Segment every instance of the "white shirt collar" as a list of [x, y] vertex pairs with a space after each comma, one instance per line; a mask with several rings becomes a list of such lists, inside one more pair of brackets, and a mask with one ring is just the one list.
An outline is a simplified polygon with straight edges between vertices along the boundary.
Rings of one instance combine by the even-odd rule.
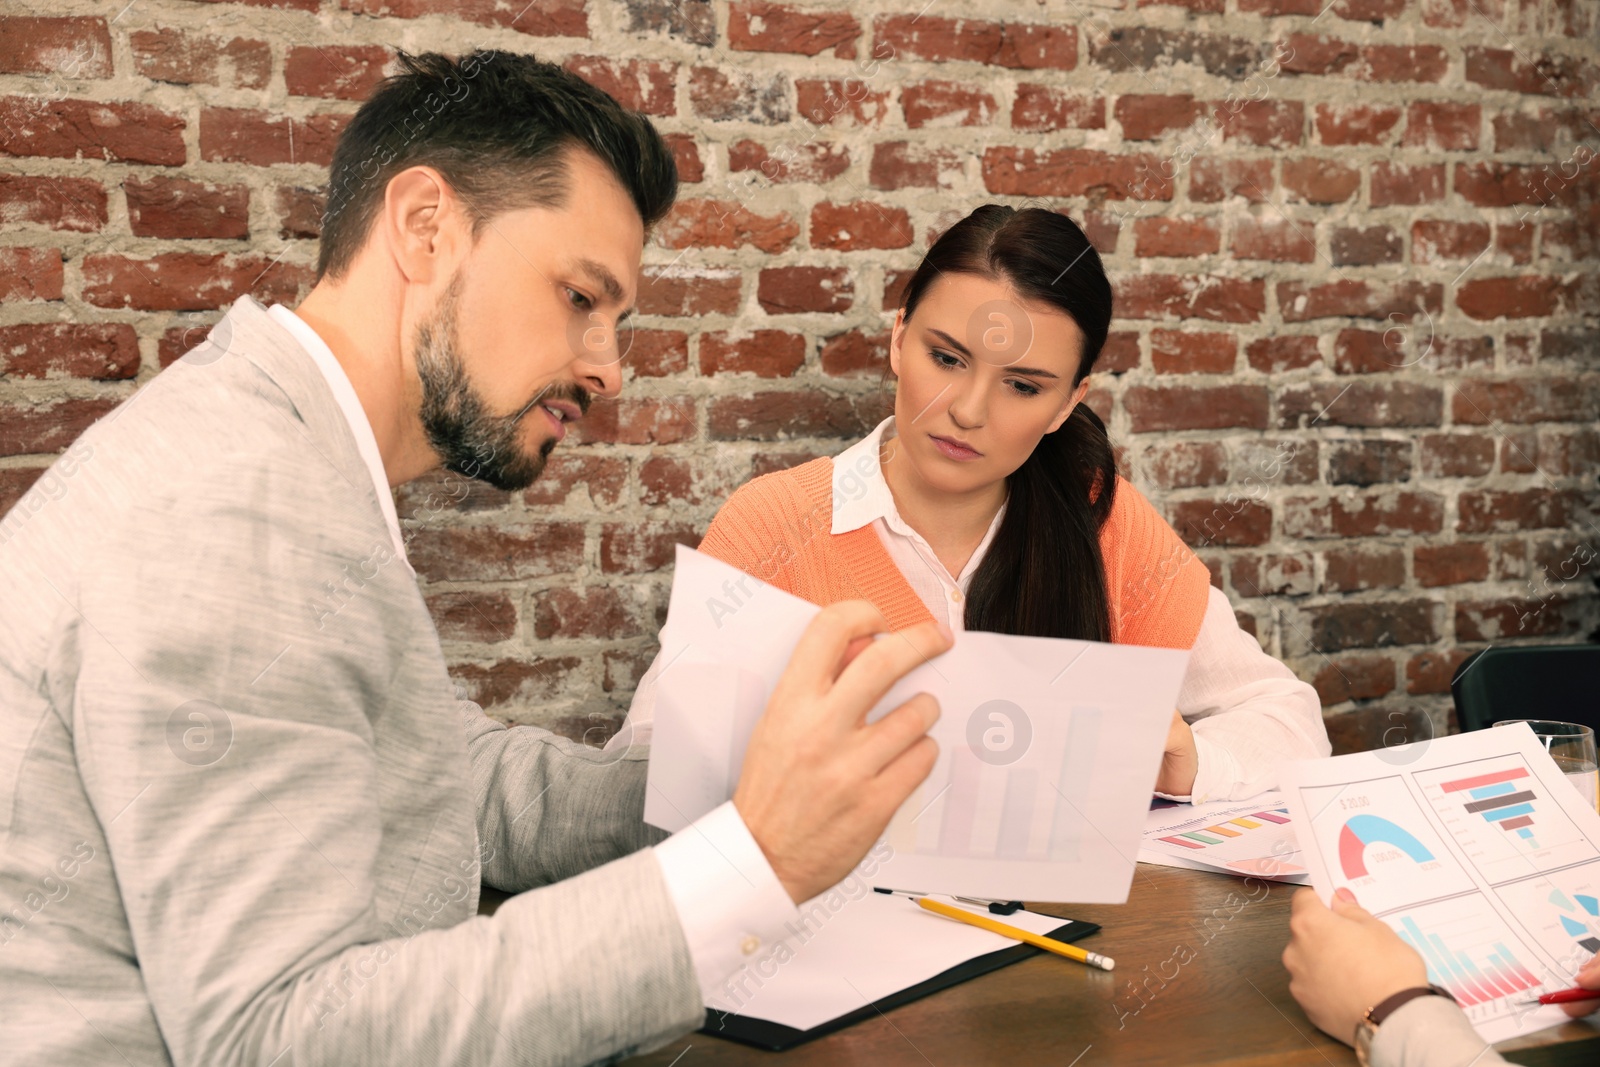
[[307, 352], [323, 375], [350, 428], [359, 452], [372, 478], [377, 498], [399, 559], [409, 565], [390, 487], [387, 481], [380, 452], [369, 421], [351, 382], [327, 344], [307, 323], [286, 306], [278, 304], [267, 309], [269, 315], [286, 328]]

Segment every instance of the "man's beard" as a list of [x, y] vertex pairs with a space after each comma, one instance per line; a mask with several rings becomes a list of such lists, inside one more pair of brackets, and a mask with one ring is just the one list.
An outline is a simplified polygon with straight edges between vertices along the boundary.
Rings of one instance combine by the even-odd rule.
[[417, 329], [415, 361], [422, 392], [420, 418], [430, 443], [447, 469], [509, 491], [525, 489], [541, 474], [556, 443], [555, 437], [546, 440], [536, 454], [524, 449], [518, 440], [521, 420], [538, 402], [570, 399], [585, 413], [591, 401], [588, 392], [573, 384], [550, 384], [515, 414], [495, 416], [469, 380], [460, 357], [457, 309], [461, 279], [459, 271], [447, 288], [434, 315]]

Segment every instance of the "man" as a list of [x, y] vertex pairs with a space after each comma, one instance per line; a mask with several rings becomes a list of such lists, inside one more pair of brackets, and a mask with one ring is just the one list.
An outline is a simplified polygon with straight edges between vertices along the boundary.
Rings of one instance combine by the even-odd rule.
[[[477, 53], [462, 60], [412, 56], [355, 116], [334, 157], [317, 285], [297, 312], [240, 298], [203, 344], [85, 434], [0, 527], [6, 598], [0, 606], [0, 900], [0, 981], [6, 1057], [37, 1064], [505, 1064], [592, 1062], [655, 1046], [702, 1022], [701, 986], [728, 975], [809, 898], [845, 877], [932, 764], [935, 702], [922, 695], [869, 728], [863, 716], [900, 676], [950, 641], [931, 627], [874, 643], [886, 622], [860, 601], [823, 614], [803, 638], [752, 742], [735, 799], [670, 839], [643, 826], [644, 753], [615, 758], [530, 728], [507, 729], [457, 699], [405, 553], [388, 488], [442, 465], [510, 490], [527, 485], [591, 398], [619, 393], [615, 329], [636, 295], [644, 235], [676, 195], [671, 155], [648, 123], [561, 69], [523, 56]], [[518, 894], [489, 918], [475, 918], [479, 880]]]

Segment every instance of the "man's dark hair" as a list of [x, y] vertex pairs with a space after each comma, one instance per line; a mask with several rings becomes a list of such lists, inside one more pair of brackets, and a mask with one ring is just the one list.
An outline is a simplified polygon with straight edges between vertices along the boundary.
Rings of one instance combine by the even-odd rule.
[[389, 179], [415, 165], [435, 167], [461, 199], [472, 220], [472, 236], [476, 240], [489, 220], [503, 212], [536, 206], [562, 207], [573, 192], [563, 158], [571, 148], [589, 149], [607, 165], [631, 197], [647, 229], [665, 215], [676, 197], [677, 177], [672, 153], [648, 120], [563, 68], [525, 54], [480, 50], [456, 59], [437, 53], [397, 54], [402, 71], [385, 79], [344, 130], [332, 158], [316, 276], [338, 278], [350, 267], [380, 211]]

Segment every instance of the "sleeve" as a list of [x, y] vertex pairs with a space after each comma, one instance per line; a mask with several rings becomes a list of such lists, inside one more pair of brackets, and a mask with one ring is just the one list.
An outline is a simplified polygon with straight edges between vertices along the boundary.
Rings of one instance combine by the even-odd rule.
[[1301, 680], [1283, 663], [1263, 651], [1256, 639], [1241, 629], [1226, 595], [1210, 586], [1206, 611], [1180, 691], [1178, 710], [1193, 728], [1200, 763], [1191, 796], [1193, 803], [1249, 797], [1276, 786], [1278, 767], [1285, 760], [1328, 756], [1331, 750], [1316, 689]]
[[1473, 1067], [1502, 1064], [1507, 1062], [1476, 1033], [1470, 1021], [1458, 1006], [1442, 997], [1424, 996], [1409, 1001], [1396, 1010], [1377, 1028], [1370, 1051], [1371, 1067], [1458, 1067], [1469, 1064]]
[[1211, 588], [1209, 570], [1141, 492], [1119, 474], [1112, 509], [1100, 535], [1107, 590], [1115, 609], [1114, 640], [1119, 643], [1171, 648], [1191, 648], [1200, 627], [1207, 590]]
[[[324, 631], [310, 623], [305, 604], [373, 533], [370, 515], [358, 523], [325, 469], [270, 453], [227, 462], [231, 476], [139, 500], [63, 595], [78, 621], [71, 631], [70, 715], [79, 774], [103, 829], [146, 994], [176, 1067], [270, 1063], [556, 1064], [608, 1060], [657, 1046], [702, 1023], [703, 1007], [682, 925], [656, 855], [644, 850], [507, 901], [494, 916], [401, 928], [383, 901], [420, 899], [462, 915], [477, 872], [416, 866], [396, 871], [382, 861], [395, 833], [420, 833], [419, 852], [436, 833], [458, 832], [440, 812], [431, 825], [395, 821], [412, 773], [467, 775], [466, 761], [416, 760], [408, 739], [374, 729], [407, 645], [392, 628], [413, 626], [416, 591], [410, 580], [369, 584]], [[540, 792], [554, 837], [571, 836], [560, 821], [614, 808], [596, 853], [515, 869], [532, 880], [550, 878], [634, 844], [619, 828], [638, 795], [571, 806], [556, 794], [593, 771], [533, 731], [507, 744], [526, 745], [535, 779], [517, 788]], [[195, 743], [187, 710], [205, 709], [227, 735], [213, 751]], [[461, 722], [447, 706], [443, 738]], [[499, 783], [510, 804], [525, 795]]]

